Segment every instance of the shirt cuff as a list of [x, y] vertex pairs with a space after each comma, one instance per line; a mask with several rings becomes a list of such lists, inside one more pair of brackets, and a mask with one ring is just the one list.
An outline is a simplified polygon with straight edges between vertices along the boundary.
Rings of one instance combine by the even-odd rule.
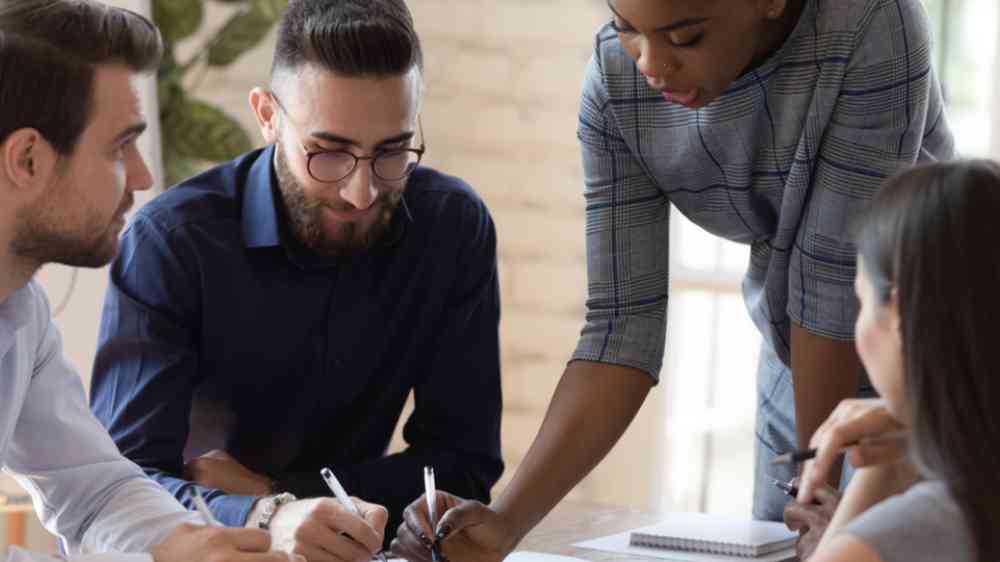
[[244, 526], [253, 506], [259, 498], [255, 496], [226, 495], [214, 499], [211, 503], [211, 509], [215, 517], [227, 527], [242, 527]]

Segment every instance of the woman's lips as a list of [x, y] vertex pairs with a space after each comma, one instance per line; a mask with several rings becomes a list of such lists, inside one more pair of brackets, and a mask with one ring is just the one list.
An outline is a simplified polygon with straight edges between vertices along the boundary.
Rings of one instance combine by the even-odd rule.
[[692, 105], [696, 101], [701, 91], [697, 88], [692, 89], [687, 91], [679, 91], [661, 90], [662, 95], [667, 101], [678, 104], [688, 106]]

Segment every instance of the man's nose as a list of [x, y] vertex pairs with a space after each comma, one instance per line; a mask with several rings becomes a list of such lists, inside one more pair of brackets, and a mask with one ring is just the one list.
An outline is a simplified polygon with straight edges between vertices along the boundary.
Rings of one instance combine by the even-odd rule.
[[346, 201], [359, 210], [366, 210], [372, 206], [378, 197], [378, 191], [373, 182], [373, 175], [371, 166], [368, 161], [358, 162], [358, 167], [352, 175], [347, 179], [347, 183], [343, 187], [340, 192], [341, 198]]

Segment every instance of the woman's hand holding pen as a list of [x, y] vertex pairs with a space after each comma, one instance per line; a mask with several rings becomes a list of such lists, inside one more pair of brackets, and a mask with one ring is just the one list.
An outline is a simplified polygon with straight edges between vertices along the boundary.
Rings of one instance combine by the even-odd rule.
[[[843, 453], [844, 448], [849, 446], [848, 459], [851, 464], [858, 468], [896, 462], [904, 458], [906, 450], [905, 439], [898, 438], [898, 434], [905, 428], [890, 412], [884, 399], [850, 399], [842, 402], [818, 429], [810, 441], [810, 447], [817, 450], [815, 458], [805, 464], [797, 499], [799, 503], [808, 505], [816, 496], [816, 490], [826, 482], [830, 471]], [[878, 439], [896, 433], [896, 438]]]
[[[822, 486], [816, 489], [813, 501], [808, 504], [803, 504], [796, 501], [789, 501], [784, 508], [784, 521], [789, 529], [799, 533], [800, 537], [796, 544], [796, 553], [799, 560], [804, 561], [811, 556], [831, 521], [841, 500], [841, 495], [839, 491], [824, 482]], [[792, 485], [797, 485], [799, 479], [795, 479]]]
[[505, 531], [508, 527], [499, 514], [478, 501], [464, 500], [448, 493], [437, 491], [437, 513], [444, 513], [435, 530], [430, 524], [427, 501], [424, 496], [411, 503], [404, 512], [404, 520], [391, 547], [394, 556], [401, 557], [411, 562], [432, 562], [432, 546], [439, 545], [445, 562], [501, 562], [514, 547], [507, 538]]

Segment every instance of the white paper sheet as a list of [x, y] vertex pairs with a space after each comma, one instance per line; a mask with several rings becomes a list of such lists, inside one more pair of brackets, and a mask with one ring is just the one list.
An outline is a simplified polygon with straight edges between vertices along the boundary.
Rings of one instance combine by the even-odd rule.
[[632, 546], [629, 543], [630, 531], [587, 541], [574, 544], [575, 547], [644, 557], [656, 559], [683, 562], [780, 562], [797, 560], [794, 548], [770, 555], [756, 558], [747, 558], [700, 553], [683, 552]]

